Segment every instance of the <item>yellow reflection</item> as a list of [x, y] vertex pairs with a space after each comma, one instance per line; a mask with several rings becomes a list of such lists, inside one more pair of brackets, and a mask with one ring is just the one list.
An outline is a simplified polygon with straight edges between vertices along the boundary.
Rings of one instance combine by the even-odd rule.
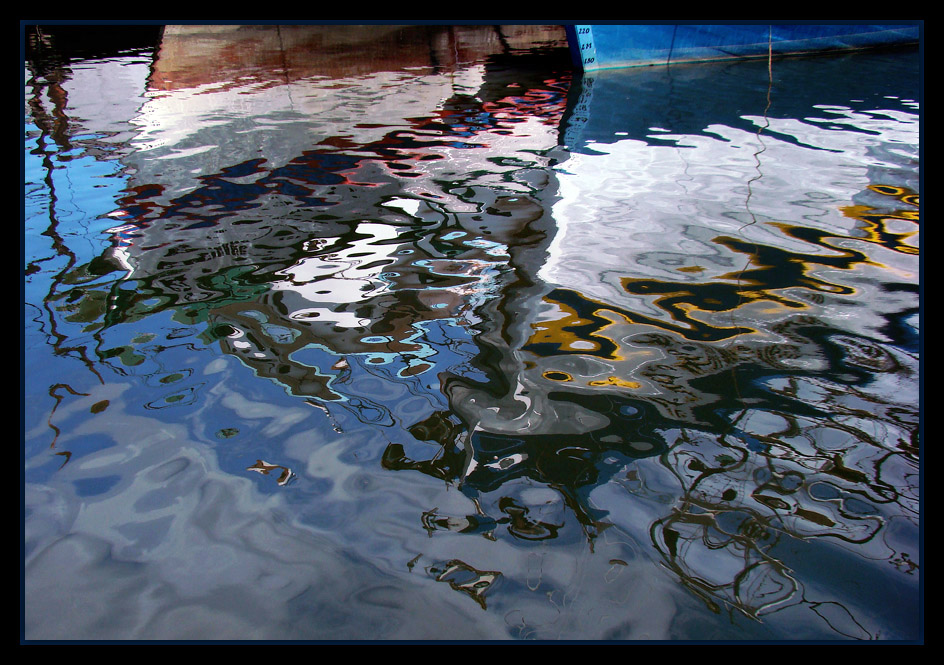
[[615, 386], [633, 389], [637, 389], [642, 387], [641, 383], [634, 381], [629, 381], [621, 379], [615, 376], [611, 376], [601, 380], [590, 381], [587, 385], [594, 386]]
[[[565, 350], [592, 351], [597, 350], [600, 346], [575, 334], [574, 329], [594, 325], [592, 320], [583, 318], [572, 308], [565, 304], [551, 301], [547, 297], [544, 301], [552, 303], [563, 316], [552, 321], [542, 321], [531, 325], [535, 332], [529, 342], [533, 344], [554, 344]], [[588, 349], [592, 345], [594, 349]]]
[[543, 372], [542, 376], [547, 379], [554, 381], [558, 381], [562, 382], [569, 381], [573, 381], [573, 377], [569, 373], [557, 370], [548, 370]]
[[900, 253], [916, 255], [920, 252], [915, 245], [905, 242], [918, 235], [918, 227], [914, 231], [896, 232], [889, 229], [888, 220], [900, 220], [917, 224], [920, 220], [919, 201], [918, 194], [904, 187], [885, 185], [870, 185], [868, 189], [876, 193], [892, 197], [910, 207], [887, 212], [865, 205], [844, 206], [840, 209], [844, 216], [860, 221], [864, 225], [857, 230], [865, 236], [860, 239], [879, 245]]
[[[613, 308], [608, 304], [587, 298], [581, 294], [570, 291], [560, 291], [568, 298], [556, 298], [551, 295], [544, 296], [543, 302], [553, 308], [553, 313], [544, 316], [557, 315], [553, 320], [544, 320], [531, 324], [534, 332], [526, 345], [534, 350], [544, 347], [545, 351], [537, 351], [542, 355], [555, 355], [565, 353], [586, 354], [617, 361], [625, 359], [618, 354], [619, 345], [614, 338], [605, 334], [606, 330], [622, 319], [612, 312]], [[563, 302], [572, 299], [583, 312], [578, 312], [574, 305]]]

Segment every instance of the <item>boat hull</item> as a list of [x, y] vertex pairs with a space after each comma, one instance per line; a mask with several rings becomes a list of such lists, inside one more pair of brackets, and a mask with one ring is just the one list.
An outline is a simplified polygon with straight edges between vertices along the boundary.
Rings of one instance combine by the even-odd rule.
[[606, 25], [567, 25], [568, 40], [575, 65], [586, 71], [628, 67], [736, 59], [841, 51], [918, 43], [920, 38], [920, 26], [916, 24], [886, 25], [658, 25]]

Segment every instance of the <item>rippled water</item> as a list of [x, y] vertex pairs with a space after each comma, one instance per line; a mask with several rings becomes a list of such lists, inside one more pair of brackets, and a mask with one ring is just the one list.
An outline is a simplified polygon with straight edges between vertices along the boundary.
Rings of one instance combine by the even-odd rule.
[[919, 53], [908, 50], [763, 61], [574, 74], [557, 34], [434, 29], [379, 36], [369, 56], [324, 38], [300, 27], [231, 33], [165, 34], [155, 47], [67, 60], [36, 43], [25, 73], [25, 639], [786, 640], [917, 639], [923, 635], [919, 596]]

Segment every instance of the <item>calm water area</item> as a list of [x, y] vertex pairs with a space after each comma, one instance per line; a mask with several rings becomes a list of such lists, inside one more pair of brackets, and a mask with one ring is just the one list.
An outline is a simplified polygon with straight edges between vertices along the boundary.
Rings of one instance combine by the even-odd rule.
[[22, 637], [27, 640], [923, 640], [920, 513], [919, 131], [922, 54], [916, 49], [580, 73], [571, 67], [563, 31], [552, 26], [170, 27], [142, 35], [117, 27], [82, 43], [69, 31], [27, 28], [24, 69]]

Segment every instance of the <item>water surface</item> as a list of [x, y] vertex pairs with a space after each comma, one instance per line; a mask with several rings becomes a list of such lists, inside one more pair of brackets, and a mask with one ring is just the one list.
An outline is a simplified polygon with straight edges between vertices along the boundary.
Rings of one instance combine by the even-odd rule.
[[583, 76], [572, 71], [555, 30], [502, 27], [384, 29], [365, 52], [362, 33], [297, 27], [169, 30], [152, 46], [66, 58], [35, 43], [25, 73], [25, 635], [26, 639], [657, 640], [914, 640], [923, 635], [919, 602], [919, 53], [909, 50], [754, 62], [643, 68]]

